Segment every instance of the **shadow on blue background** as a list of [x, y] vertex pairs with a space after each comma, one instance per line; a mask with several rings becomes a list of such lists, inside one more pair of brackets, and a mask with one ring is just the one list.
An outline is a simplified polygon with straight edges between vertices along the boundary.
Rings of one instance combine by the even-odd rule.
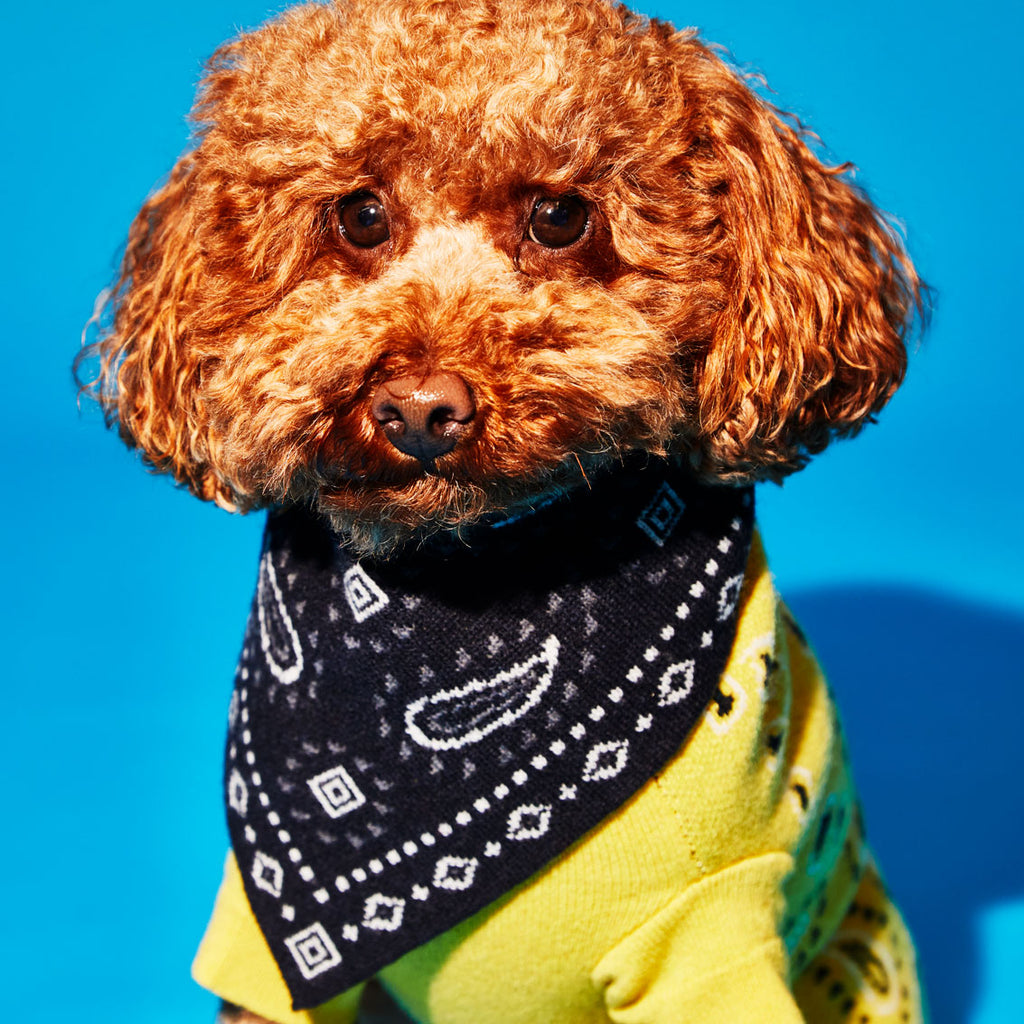
[[[976, 1008], [980, 986], [977, 927], [979, 911], [998, 903], [1024, 900], [1024, 818], [1006, 795], [1024, 784], [1024, 738], [1021, 717], [1023, 617], [916, 590], [859, 587], [802, 591], [790, 596], [790, 605], [804, 626], [829, 676], [846, 728], [870, 838], [892, 891], [914, 932], [935, 1024], [960, 1024]], [[1015, 1006], [1024, 1014], [1024, 1002], [1018, 994]], [[989, 1019], [1022, 1020], [1024, 1016]]]

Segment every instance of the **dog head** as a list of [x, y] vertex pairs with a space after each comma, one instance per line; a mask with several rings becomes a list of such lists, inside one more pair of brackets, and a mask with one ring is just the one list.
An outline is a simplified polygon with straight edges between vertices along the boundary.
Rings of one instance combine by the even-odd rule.
[[754, 93], [737, 73], [695, 36], [598, 0], [341, 0], [299, 7], [222, 47], [210, 62], [194, 112], [196, 142], [138, 214], [96, 343], [101, 369], [92, 389], [129, 443], [200, 496], [239, 510], [294, 501], [314, 502], [363, 549], [386, 547], [421, 529], [448, 528], [573, 485], [589, 470], [636, 450], [684, 457], [699, 473], [722, 479], [780, 479], [836, 437], [854, 433], [887, 401], [905, 372], [905, 336], [919, 302], [919, 283], [893, 229], [843, 171], [820, 163], [797, 125]]

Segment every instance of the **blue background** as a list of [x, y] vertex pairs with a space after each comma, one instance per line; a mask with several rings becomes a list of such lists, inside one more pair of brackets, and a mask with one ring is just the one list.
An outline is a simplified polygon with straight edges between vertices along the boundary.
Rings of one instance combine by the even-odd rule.
[[[131, 215], [187, 143], [184, 119], [203, 58], [224, 38], [266, 16], [260, 0], [44, 5], [18, 4], [5, 17], [3, 163], [3, 316], [4, 588], [0, 593], [4, 662], [0, 869], [4, 921], [0, 944], [10, 1020], [210, 1021], [213, 1001], [189, 982], [187, 968], [216, 888], [225, 840], [219, 797], [221, 745], [231, 676], [252, 587], [261, 523], [214, 511], [145, 472], [101, 427], [94, 409], [77, 412], [68, 368], [94, 297], [110, 279]], [[764, 71], [780, 102], [811, 124], [838, 158], [854, 158], [878, 203], [900, 214], [920, 269], [938, 291], [934, 327], [913, 359], [908, 381], [875, 428], [828, 453], [783, 488], [761, 488], [760, 517], [779, 584], [811, 633], [840, 694], [874, 846], [917, 935], [937, 1024], [1024, 1022], [1024, 801], [1022, 797], [1024, 588], [1021, 392], [1024, 376], [1019, 307], [1022, 218], [1021, 6], [984, 0], [968, 6], [867, 0], [859, 5], [696, 1], [644, 7], [727, 46], [739, 61]]]

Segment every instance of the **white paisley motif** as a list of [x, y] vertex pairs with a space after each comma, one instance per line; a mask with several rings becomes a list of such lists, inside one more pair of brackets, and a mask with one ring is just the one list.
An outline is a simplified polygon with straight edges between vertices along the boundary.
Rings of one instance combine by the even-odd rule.
[[553, 634], [546, 639], [538, 653], [485, 681], [474, 680], [456, 689], [443, 691], [417, 700], [408, 705], [405, 715], [406, 729], [411, 738], [420, 745], [435, 750], [457, 749], [479, 741], [495, 730], [512, 724], [537, 705], [550, 685], [557, 664], [560, 644]]
[[284, 602], [269, 549], [261, 561], [258, 583], [258, 615], [262, 650], [267, 664], [274, 677], [283, 684], [294, 683], [301, 675], [304, 665], [303, 653], [299, 638]]

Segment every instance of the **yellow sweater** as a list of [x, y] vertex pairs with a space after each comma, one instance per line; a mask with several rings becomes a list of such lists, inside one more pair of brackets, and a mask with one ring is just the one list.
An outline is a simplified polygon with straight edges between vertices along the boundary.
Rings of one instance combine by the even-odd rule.
[[[416, 1020], [442, 1024], [784, 1024], [805, 1020], [913, 1024], [923, 1019], [910, 939], [872, 869], [862, 834], [838, 721], [824, 679], [798, 627], [776, 596], [759, 539], [755, 538], [748, 563], [734, 646], [715, 699], [676, 757], [626, 804], [537, 875], [476, 915], [382, 970], [380, 980]], [[237, 866], [230, 856], [213, 915], [192, 969], [197, 981], [218, 995], [280, 1024], [349, 1024], [357, 1018], [358, 988], [312, 1011], [292, 1011], [286, 988], [247, 904]]]

